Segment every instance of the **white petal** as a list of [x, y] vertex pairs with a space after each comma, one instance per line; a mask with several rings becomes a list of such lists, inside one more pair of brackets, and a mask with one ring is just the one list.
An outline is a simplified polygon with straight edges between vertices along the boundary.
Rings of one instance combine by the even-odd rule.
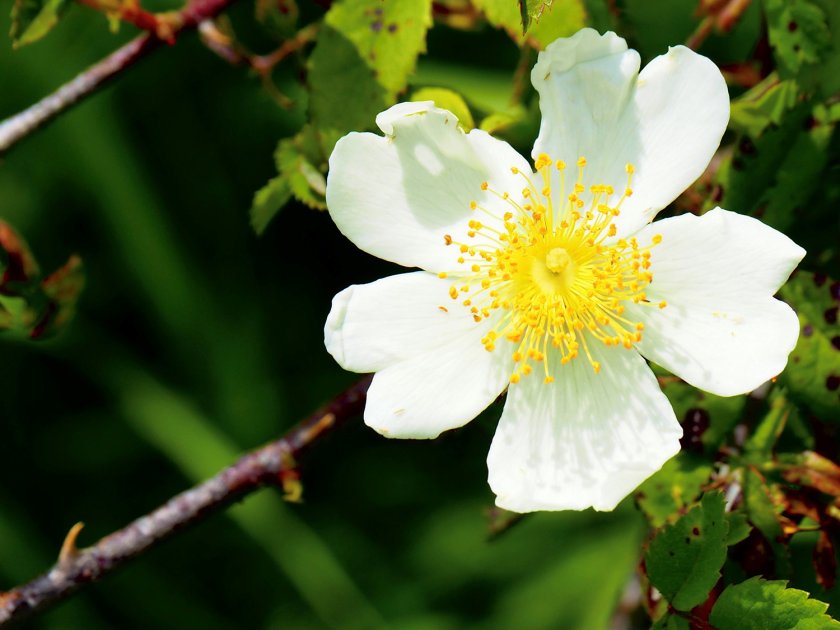
[[491, 326], [486, 320], [480, 326], [476, 324], [472, 331], [436, 348], [377, 372], [368, 392], [364, 417], [365, 423], [386, 437], [401, 438], [435, 438], [443, 431], [464, 425], [486, 408], [503, 390], [508, 383], [512, 367], [507, 355], [499, 350], [488, 352], [479, 340]]
[[654, 277], [647, 293], [652, 302], [667, 301], [667, 308], [628, 305], [626, 317], [644, 322], [645, 330], [639, 349], [645, 356], [697, 387], [719, 395], [733, 395], [748, 392], [782, 371], [798, 337], [800, 323], [788, 305], [772, 297], [806, 253], [786, 236], [755, 219], [716, 208], [701, 217], [685, 215], [656, 222], [636, 235], [643, 245], [655, 234], [661, 234], [664, 240], [652, 249], [651, 268]]
[[374, 372], [430, 351], [435, 351], [466, 335], [474, 334], [477, 327], [468, 309], [450, 298], [448, 292], [452, 282], [425, 271], [391, 276], [368, 284], [350, 286], [335, 296], [325, 326], [325, 344], [328, 351], [344, 369], [357, 372]]
[[632, 162], [636, 171], [632, 182], [633, 195], [625, 201], [616, 223], [620, 235], [632, 233], [648, 222], [701, 175], [717, 148], [729, 118], [729, 99], [724, 79], [713, 62], [682, 46], [670, 48], [668, 53], [651, 61], [639, 75], [639, 56], [612, 32], [602, 36], [591, 29], [584, 29], [571, 38], [558, 40], [541, 52], [532, 73], [532, 82], [539, 93], [542, 118], [540, 133], [534, 148], [534, 157], [542, 151], [571, 165], [581, 156], [587, 157], [584, 184], [612, 184], [620, 196], [627, 183], [626, 164]]
[[[493, 190], [512, 193], [522, 190], [524, 180], [510, 171], [513, 165], [527, 174], [531, 172], [528, 162], [506, 143], [475, 129], [466, 134], [458, 127], [457, 118], [450, 112], [434, 107], [432, 102], [398, 104], [377, 116], [377, 123], [386, 136], [364, 133], [352, 133], [339, 140], [331, 156], [326, 197], [330, 213], [340, 231], [364, 251], [402, 265], [419, 267], [431, 271], [449, 271], [456, 267], [457, 250], [444, 245], [444, 235], [450, 234], [456, 239], [466, 240], [467, 222], [476, 216], [469, 203], [475, 200], [482, 206], [495, 208], [501, 201], [489, 191], [481, 191], [481, 183], [487, 181]], [[482, 214], [481, 221], [487, 223], [491, 220]]]
[[510, 386], [505, 407], [488, 456], [489, 484], [497, 496], [496, 505], [519, 513], [540, 510], [583, 509], [610, 510], [678, 451], [682, 430], [668, 401], [643, 358], [637, 352], [620, 348], [607, 348], [590, 339], [590, 349], [594, 358], [602, 364], [602, 371], [597, 375], [583, 355], [560, 367], [558, 357], [553, 357], [556, 382], [547, 386], [540, 378], [526, 377], [518, 384]]

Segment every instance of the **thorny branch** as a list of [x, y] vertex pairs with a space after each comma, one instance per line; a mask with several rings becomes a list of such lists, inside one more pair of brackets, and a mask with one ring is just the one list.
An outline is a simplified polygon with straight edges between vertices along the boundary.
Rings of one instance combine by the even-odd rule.
[[107, 57], [96, 63], [57, 90], [18, 114], [0, 122], [0, 154], [4, 153], [17, 143], [129, 68], [164, 43], [174, 43], [177, 34], [185, 30], [196, 28], [201, 21], [214, 17], [227, 8], [235, 0], [189, 0], [183, 10], [164, 14], [152, 20], [152, 14], [143, 13], [144, 20], [135, 19], [129, 20], [147, 26], [149, 30], [126, 44]]
[[229, 504], [265, 486], [281, 484], [294, 494], [294, 482], [289, 489], [287, 481], [296, 479], [295, 460], [319, 439], [345, 423], [363, 410], [371, 377], [364, 377], [281, 438], [245, 455], [235, 463], [204, 482], [170, 499], [167, 503], [86, 549], [78, 550], [74, 544], [82, 525], [75, 526], [68, 534], [57, 562], [50, 570], [29, 582], [0, 595], [0, 625], [21, 621], [57, 603], [88, 584], [96, 581], [181, 530], [199, 523]]

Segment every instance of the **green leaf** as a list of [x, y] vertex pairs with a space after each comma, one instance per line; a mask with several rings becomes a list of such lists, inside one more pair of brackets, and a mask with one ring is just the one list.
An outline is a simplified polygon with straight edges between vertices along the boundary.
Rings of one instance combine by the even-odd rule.
[[770, 408], [767, 413], [757, 424], [745, 446], [745, 451], [750, 461], [760, 465], [771, 458], [773, 450], [785, 426], [792, 409], [792, 406], [777, 388], [772, 393]]
[[263, 233], [272, 219], [286, 204], [292, 196], [290, 185], [284, 176], [278, 175], [267, 182], [265, 186], [257, 191], [254, 196], [250, 212], [251, 222], [253, 228], [259, 236]]
[[692, 504], [699, 495], [704, 484], [708, 483], [712, 469], [711, 463], [694, 453], [683, 451], [671, 459], [656, 473], [641, 485], [636, 495], [639, 507], [643, 510], [654, 527], [660, 527], [668, 521], [676, 518], [679, 511]]
[[295, 137], [282, 140], [278, 145], [275, 155], [275, 160], [279, 173], [286, 181], [293, 195], [297, 200], [311, 208], [321, 210], [326, 209], [326, 178], [317, 165], [321, 165], [323, 161], [314, 131], [310, 126], [305, 126]]
[[783, 530], [779, 515], [774, 489], [769, 486], [761, 475], [752, 467], [743, 468], [744, 476], [743, 487], [744, 507], [749, 520], [761, 533], [767, 541], [773, 551], [777, 574], [787, 574], [790, 570], [790, 561], [787, 548], [780, 542], [783, 537]]
[[821, 274], [798, 272], [780, 291], [780, 296], [797, 311], [801, 326], [799, 339], [781, 379], [789, 390], [790, 395], [806, 405], [811, 411], [826, 420], [838, 420], [836, 412], [840, 403], [840, 324], [837, 319], [840, 308], [840, 282]]
[[418, 55], [425, 50], [425, 35], [431, 24], [431, 0], [405, 0], [384, 3], [377, 0], [346, 0], [334, 3], [325, 17], [309, 62], [310, 116], [320, 136], [324, 152], [328, 156], [338, 138], [350, 131], [371, 128], [376, 115], [394, 103], [399, 92], [405, 89], [409, 74], [413, 71]]
[[[546, 13], [552, 11], [554, 4], [554, 0], [518, 0], [522, 30], [523, 33], [527, 32], [535, 23], [539, 23]], [[557, 5], [572, 4], [568, 1], [560, 0]]]
[[690, 630], [690, 625], [688, 621], [676, 615], [669, 614], [665, 614], [651, 626], [651, 630]]
[[826, 170], [829, 164], [828, 151], [836, 123], [830, 110], [824, 107], [803, 102], [785, 112], [779, 124], [769, 124], [759, 138], [742, 137], [731, 159], [725, 162], [719, 172], [718, 181], [722, 199], [714, 199], [723, 207], [746, 214], [753, 214], [777, 229], [786, 231], [808, 222], [799, 220], [805, 218], [811, 223], [825, 219], [831, 220], [832, 209], [810, 201], [825, 188]]
[[436, 106], [447, 110], [453, 113], [458, 119], [460, 127], [467, 131], [475, 127], [474, 120], [469, 107], [461, 95], [454, 91], [446, 88], [427, 87], [416, 90], [411, 97], [411, 101], [433, 101]]
[[41, 283], [41, 288], [47, 301], [47, 306], [43, 311], [38, 321], [30, 332], [30, 337], [34, 339], [48, 337], [62, 328], [73, 316], [77, 303], [85, 284], [85, 276], [82, 261], [78, 256], [71, 256], [67, 263], [44, 279]]
[[771, 124], [778, 125], [782, 122], [783, 116], [797, 103], [798, 89], [796, 82], [792, 80], [780, 80], [777, 75], [773, 73], [741, 96], [731, 102], [730, 128], [743, 133], [752, 138], [758, 138]]
[[84, 277], [81, 258], [73, 256], [60, 268], [45, 278], [41, 276], [38, 265], [27, 244], [10, 225], [0, 220], [0, 331], [8, 330], [18, 335], [36, 339], [50, 336], [70, 320], [84, 285]]
[[796, 589], [786, 588], [787, 581], [767, 581], [756, 576], [742, 583], [728, 586], [718, 599], [708, 619], [714, 627], [723, 630], [729, 629], [750, 630], [816, 630], [840, 628], [840, 623], [825, 614], [829, 604], [810, 598], [807, 592]]
[[303, 127], [297, 135], [280, 141], [275, 152], [275, 158], [278, 174], [254, 195], [251, 210], [251, 223], [257, 233], [261, 234], [280, 209], [294, 196], [299, 201], [310, 208], [321, 210], [326, 209], [326, 179], [322, 170], [326, 168], [324, 158], [313, 127], [307, 125]]
[[536, 2], [532, 0], [520, 2], [517, 8], [517, 3], [509, 0], [476, 0], [475, 5], [483, 11], [489, 23], [498, 28], [502, 28], [520, 45], [527, 42], [535, 48], [542, 49], [557, 38], [570, 36], [585, 26], [587, 14], [583, 0], [563, 0], [555, 2]]
[[834, 34], [827, 48], [822, 52], [820, 63], [802, 67], [797, 77], [797, 81], [807, 93], [813, 92], [824, 98], [828, 98], [840, 92], [840, 37], [836, 37], [836, 33], [840, 32], [840, 4], [834, 0], [814, 0], [814, 4], [822, 8], [827, 17], [828, 28], [829, 32]]
[[809, 0], [765, 0], [764, 5], [768, 31], [768, 38], [776, 57], [781, 75], [786, 77], [796, 75], [804, 65], [817, 63], [828, 46], [831, 38], [826, 16], [821, 7]]
[[749, 535], [752, 528], [748, 521], [747, 515], [739, 511], [726, 513], [726, 517], [729, 524], [727, 539], [727, 546], [732, 546], [746, 539]]
[[645, 559], [648, 576], [651, 582], [676, 610], [688, 611], [703, 602], [720, 577], [720, 570], [726, 558], [726, 546], [728, 523], [724, 513], [724, 498], [722, 493], [716, 492], [704, 495], [700, 504], [692, 509], [672, 525], [666, 525], [651, 543]]
[[481, 120], [479, 128], [499, 138], [506, 141], [513, 146], [520, 148], [525, 155], [530, 150], [539, 131], [540, 119], [537, 102], [535, 98], [528, 109], [519, 105], [505, 112], [499, 112], [493, 113]]
[[67, 0], [15, 0], [11, 14], [12, 23], [10, 34], [15, 48], [30, 44], [44, 37], [58, 22], [61, 13], [67, 4]]

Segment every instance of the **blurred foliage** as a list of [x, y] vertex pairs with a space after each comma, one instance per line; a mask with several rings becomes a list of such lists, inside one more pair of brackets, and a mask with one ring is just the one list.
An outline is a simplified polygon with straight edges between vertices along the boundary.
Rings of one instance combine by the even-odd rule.
[[[330, 150], [343, 133], [375, 129], [375, 114], [401, 99], [430, 100], [455, 112], [463, 128], [487, 129], [528, 155], [539, 126], [539, 108], [527, 76], [539, 48], [586, 25], [617, 30], [647, 60], [686, 40], [722, 67], [733, 97], [730, 130], [708, 172], [665, 213], [700, 212], [717, 205], [757, 217], [788, 234], [809, 251], [800, 270], [780, 294], [799, 314], [803, 333], [784, 374], [752, 395], [725, 399], [700, 392], [660, 370], [656, 372], [684, 427], [683, 450], [614, 513], [541, 513], [519, 520], [492, 509], [484, 462], [499, 410], [495, 406], [475, 422], [432, 443], [387, 442], [359, 424], [317, 446], [302, 463], [305, 503], [288, 506], [277, 492], [265, 491], [150, 554], [33, 622], [38, 628], [257, 627], [322, 628], [691, 628], [831, 628], [840, 612], [836, 549], [840, 528], [840, 334], [838, 330], [840, 214], [840, 4], [832, 0], [554, 0], [259, 1], [234, 3], [204, 43], [187, 34], [7, 154], [0, 166], [0, 320], [3, 360], [0, 364], [0, 471], [0, 589], [28, 579], [51, 563], [70, 524], [87, 521], [80, 545], [92, 542], [232, 462], [238, 452], [272, 438], [350, 382], [322, 348], [322, 324], [337, 290], [392, 273], [393, 267], [362, 254], [342, 237], [322, 211]], [[131, 24], [114, 33], [95, 9], [52, 0], [16, 0], [4, 25], [15, 45], [0, 48], [2, 117], [23, 109], [134, 35]], [[112, 22], [136, 21], [136, 3], [90, 2]], [[141, 7], [150, 13], [178, 10], [178, 0], [150, 0]]]

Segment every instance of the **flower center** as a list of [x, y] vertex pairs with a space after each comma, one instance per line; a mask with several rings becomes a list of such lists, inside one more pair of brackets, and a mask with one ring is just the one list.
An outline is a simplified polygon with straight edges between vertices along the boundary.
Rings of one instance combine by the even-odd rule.
[[555, 274], [560, 274], [568, 268], [572, 260], [567, 251], [561, 247], [554, 247], [545, 255], [545, 265], [549, 271]]
[[[633, 239], [617, 239], [613, 219], [620, 214], [620, 206], [632, 193], [633, 165], [627, 164], [627, 185], [619, 198], [610, 185], [590, 185], [588, 196], [583, 181], [585, 158], [578, 160], [578, 176], [567, 195], [564, 163], [541, 154], [535, 165], [544, 185], [539, 189], [530, 176], [513, 167], [511, 172], [521, 175], [525, 186], [516, 197], [505, 191], [495, 191], [485, 182], [480, 187], [499, 199], [492, 209], [471, 201], [470, 208], [494, 219], [489, 226], [476, 219], [469, 221], [466, 241], [457, 241], [447, 234], [445, 244], [458, 247], [460, 268], [451, 274], [455, 282], [450, 288], [450, 296], [469, 309], [477, 323], [492, 317], [495, 325], [481, 341], [490, 352], [501, 338], [512, 344], [515, 369], [510, 380], [515, 383], [540, 367], [546, 383], [554, 381], [548, 361], [549, 353], [558, 353], [561, 366], [583, 354], [597, 374], [602, 366], [592, 358], [589, 344], [596, 341], [608, 346], [632, 347], [642, 339], [643, 324], [624, 318], [625, 302], [650, 305], [644, 290], [652, 281], [650, 249], [662, 240], [658, 234], [646, 248]], [[551, 191], [553, 165], [559, 173], [560, 201], [557, 208]], [[614, 206], [609, 201], [617, 196]]]

